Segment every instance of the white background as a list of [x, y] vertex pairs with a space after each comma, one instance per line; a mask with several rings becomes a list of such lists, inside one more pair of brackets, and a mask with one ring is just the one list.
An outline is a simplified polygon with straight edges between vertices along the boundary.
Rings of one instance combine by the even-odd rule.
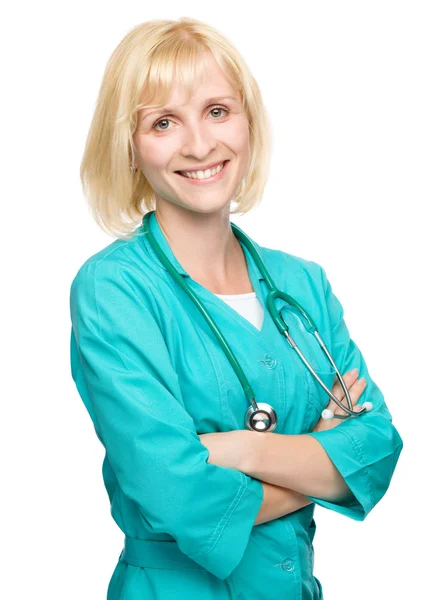
[[94, 224], [80, 186], [79, 167], [104, 67], [114, 48], [131, 28], [147, 19], [191, 16], [215, 26], [239, 48], [258, 82], [272, 120], [274, 142], [271, 175], [261, 207], [245, 216], [232, 218], [259, 244], [320, 262], [345, 310], [346, 322], [386, 400], [405, 445], [388, 492], [363, 523], [322, 508], [316, 507], [315, 574], [322, 583], [326, 600], [428, 597], [432, 594], [432, 503], [428, 492], [433, 476], [431, 421], [433, 394], [433, 250], [432, 241], [434, 101], [433, 76], [434, 36], [433, 3], [420, 1], [236, 2], [224, 0], [210, 3], [195, 1], [152, 3], [127, 1], [119, 2], [22, 2], [2, 13], [0, 38], [2, 62], [2, 280], [2, 353], [3, 357], [2, 430], [2, 575], [0, 595], [7, 600], [29, 598], [102, 600], [123, 544], [123, 535], [112, 519], [101, 473], [104, 452], [71, 378], [69, 363], [69, 286], [80, 265], [91, 255], [113, 241]]

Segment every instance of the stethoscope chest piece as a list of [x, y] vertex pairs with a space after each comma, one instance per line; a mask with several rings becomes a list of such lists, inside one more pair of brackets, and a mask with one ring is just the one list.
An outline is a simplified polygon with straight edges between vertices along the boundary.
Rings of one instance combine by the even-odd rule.
[[263, 432], [272, 431], [276, 428], [278, 419], [277, 420], [277, 415], [273, 407], [267, 403], [255, 402], [255, 406], [251, 405], [245, 413], [245, 427], [253, 431]]

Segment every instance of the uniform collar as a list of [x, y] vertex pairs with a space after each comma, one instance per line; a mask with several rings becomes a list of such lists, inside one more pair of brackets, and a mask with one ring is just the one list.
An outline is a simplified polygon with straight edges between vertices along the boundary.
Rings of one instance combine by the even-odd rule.
[[[157, 242], [177, 272], [181, 275], [187, 277], [191, 277], [178, 261], [171, 248], [159, 224], [154, 209], [151, 213], [149, 221], [149, 227]], [[249, 268], [254, 274], [257, 280], [263, 279], [263, 277], [251, 254], [241, 240], [239, 240], [246, 257], [247, 263]], [[167, 271], [167, 269], [160, 261], [148, 240], [147, 241], [147, 247], [155, 263], [163, 270]], [[257, 243], [252, 240], [250, 240], [260, 255], [261, 255], [260, 248]]]

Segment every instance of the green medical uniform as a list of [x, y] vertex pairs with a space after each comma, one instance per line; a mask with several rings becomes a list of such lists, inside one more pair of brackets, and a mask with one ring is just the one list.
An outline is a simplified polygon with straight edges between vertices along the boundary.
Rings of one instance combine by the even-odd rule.
[[[342, 374], [357, 366], [368, 384], [360, 400], [373, 402], [373, 411], [343, 422], [330, 430], [310, 434], [329, 398], [276, 327], [264, 305], [268, 289], [246, 246], [242, 244], [253, 289], [265, 310], [261, 330], [189, 276], [176, 259], [153, 212], [149, 226], [171, 262], [201, 299], [233, 350], [252, 387], [257, 401], [271, 404], [278, 414], [277, 434], [308, 434], [318, 439], [354, 494], [349, 502], [335, 503], [312, 497], [313, 503], [281, 518], [253, 526], [264, 496], [261, 482], [238, 471], [208, 463], [209, 452], [197, 435], [204, 433], [244, 429], [244, 415], [249, 405], [236, 375], [202, 314], [157, 258], [140, 226], [130, 240], [117, 240], [89, 258], [77, 272], [71, 286], [71, 370], [77, 389], [106, 452], [102, 472], [114, 519], [126, 537], [108, 586], [107, 600], [177, 599], [310, 600], [323, 598], [321, 584], [313, 574], [315, 522], [314, 511], [316, 504], [362, 522], [387, 491], [403, 444], [381, 392], [369, 375], [363, 356], [351, 337], [343, 318], [343, 307], [333, 293], [322, 266], [314, 262], [254, 243], [277, 286], [292, 296], [310, 313]], [[279, 299], [276, 304], [303, 352], [330, 389], [335, 376], [321, 348], [303, 326], [298, 313]]]

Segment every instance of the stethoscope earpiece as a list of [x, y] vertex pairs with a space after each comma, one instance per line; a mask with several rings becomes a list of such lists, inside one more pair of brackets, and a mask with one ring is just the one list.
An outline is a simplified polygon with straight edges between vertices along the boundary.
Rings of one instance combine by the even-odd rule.
[[[343, 417], [337, 416], [335, 414], [331, 409], [324, 409], [321, 414], [321, 417], [325, 420], [330, 420], [334, 418], [338, 418], [342, 419]], [[364, 410], [349, 416], [358, 416], [362, 412], [368, 412], [372, 410], [373, 406], [372, 402], [367, 401], [362, 405], [362, 409], [364, 409]]]
[[334, 418], [334, 412], [330, 409], [324, 409], [321, 414], [321, 417], [325, 420], [330, 420]]

